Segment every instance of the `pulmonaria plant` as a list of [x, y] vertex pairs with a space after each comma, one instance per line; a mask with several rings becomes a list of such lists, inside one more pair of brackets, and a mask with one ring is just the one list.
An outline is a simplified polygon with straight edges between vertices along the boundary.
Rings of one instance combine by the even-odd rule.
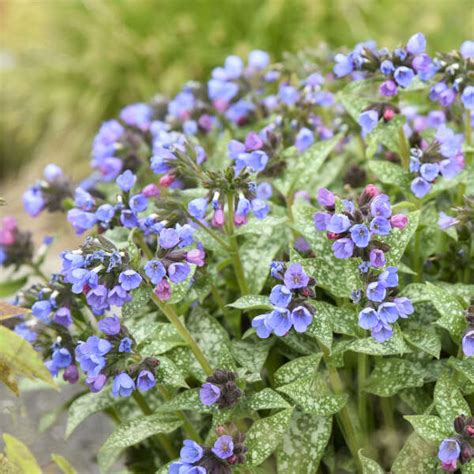
[[[26, 214], [35, 218], [45, 211], [63, 214], [81, 241], [73, 251], [68, 243], [38, 236], [20, 215], [2, 217], [0, 232], [0, 263], [6, 275], [0, 293], [10, 300], [0, 305], [0, 379], [17, 394], [16, 373], [54, 384], [53, 378], [84, 386], [68, 403], [68, 435], [88, 416], [102, 410], [117, 426], [97, 455], [100, 472], [109, 472], [123, 449], [129, 472], [187, 474], [246, 472], [396, 472], [472, 471], [472, 420], [469, 402], [473, 396], [474, 300], [473, 41], [465, 41], [458, 51], [432, 54], [422, 33], [417, 33], [392, 51], [369, 42], [359, 44], [349, 54], [323, 49], [304, 51], [273, 64], [265, 51], [252, 50], [246, 60], [231, 55], [203, 82], [188, 82], [172, 97], [157, 95], [150, 101], [125, 105], [116, 117], [104, 122], [92, 141], [90, 174], [75, 184], [56, 164], [47, 165], [41, 178], [22, 195]], [[57, 247], [62, 250], [57, 260], [47, 253]], [[404, 447], [393, 457], [394, 446]]]

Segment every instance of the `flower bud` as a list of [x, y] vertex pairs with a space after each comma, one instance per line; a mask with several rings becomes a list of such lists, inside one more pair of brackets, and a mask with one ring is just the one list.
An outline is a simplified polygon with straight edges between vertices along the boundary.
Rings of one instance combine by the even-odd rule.
[[162, 279], [157, 285], [154, 290], [154, 292], [158, 298], [162, 301], [166, 301], [170, 299], [171, 295], [171, 289], [170, 285], [166, 279]]
[[64, 371], [63, 375], [63, 379], [71, 384], [75, 384], [79, 379], [79, 372], [75, 364], [70, 364]]
[[204, 264], [205, 252], [202, 250], [197, 248], [191, 250], [186, 253], [186, 261], [189, 263], [194, 264], [198, 266], [203, 266]]
[[216, 209], [214, 213], [211, 221], [211, 225], [214, 227], [222, 227], [224, 224], [225, 218], [224, 211], [221, 209]]
[[157, 185], [153, 183], [149, 184], [143, 188], [142, 193], [147, 198], [159, 196], [160, 192], [160, 191]]
[[167, 174], [161, 177], [159, 182], [160, 186], [165, 187], [169, 187], [174, 182], [175, 178], [173, 175], [169, 175]]
[[393, 228], [403, 229], [407, 226], [408, 222], [408, 219], [406, 215], [402, 214], [396, 214], [390, 218], [390, 222]]

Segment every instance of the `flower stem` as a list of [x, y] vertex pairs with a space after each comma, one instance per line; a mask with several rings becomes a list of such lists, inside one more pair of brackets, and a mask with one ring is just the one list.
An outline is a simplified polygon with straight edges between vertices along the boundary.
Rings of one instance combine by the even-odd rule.
[[34, 274], [40, 278], [46, 283], [50, 282], [49, 281], [49, 280], [46, 276], [41, 270], [38, 264], [36, 263], [30, 262], [32, 263], [29, 263], [30, 268], [32, 269]]
[[360, 422], [364, 433], [367, 433], [367, 402], [366, 393], [364, 389], [368, 372], [368, 359], [367, 354], [362, 353], [358, 353], [358, 365], [357, 369], [358, 383], [358, 413]]
[[189, 215], [190, 219], [191, 219], [205, 232], [225, 249], [230, 251], [230, 248], [227, 242], [226, 242], [220, 237], [211, 229], [206, 226], [201, 222], [193, 217]]
[[239, 253], [238, 243], [234, 231], [234, 197], [233, 193], [227, 193], [228, 215], [226, 220], [227, 230], [229, 238], [231, 255], [238, 284], [242, 295], [248, 294], [249, 290]]
[[402, 162], [402, 166], [405, 171], [409, 171], [409, 160], [410, 154], [409, 145], [406, 138], [403, 128], [404, 127], [400, 127], [399, 130], [400, 153]]
[[393, 405], [391, 397], [381, 397], [380, 399], [381, 407], [386, 429], [392, 433], [396, 433], [395, 421], [393, 414]]
[[192, 351], [194, 355], [206, 374], [207, 375], [211, 375], [213, 371], [207, 359], [194, 339], [187, 329], [181, 321], [172, 306], [164, 304], [153, 292], [151, 297], [156, 306], [162, 311], [180, 335], [188, 345]]
[[[155, 439], [165, 452], [169, 459], [175, 459], [178, 457], [178, 453], [174, 446], [166, 435], [161, 433], [158, 433], [151, 438]], [[152, 410], [142, 395], [139, 391], [135, 390], [132, 395], [135, 401], [145, 416], [153, 414]]]

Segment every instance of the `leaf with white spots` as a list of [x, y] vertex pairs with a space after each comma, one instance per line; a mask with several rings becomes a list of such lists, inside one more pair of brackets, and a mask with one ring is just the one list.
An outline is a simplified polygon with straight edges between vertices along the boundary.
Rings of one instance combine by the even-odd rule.
[[254, 410], [270, 409], [274, 409], [289, 408], [290, 406], [286, 400], [273, 390], [269, 388], [266, 388], [258, 392], [253, 395], [248, 399], [247, 403], [250, 408]]
[[196, 270], [196, 265], [190, 265], [190, 271], [186, 279], [179, 283], [171, 283], [171, 297], [167, 304], [175, 304], [181, 301], [189, 292], [191, 288], [193, 277]]
[[437, 448], [436, 444], [423, 440], [420, 436], [415, 433], [409, 436], [402, 449], [397, 456], [392, 466], [392, 470], [393, 474], [420, 474], [435, 473], [439, 462], [436, 456]]
[[361, 80], [357, 81], [353, 81], [348, 84], [338, 93], [337, 97], [351, 117], [358, 123], [359, 116], [365, 108], [366, 109], [371, 103], [371, 99], [368, 98], [373, 96], [372, 87], [373, 89], [373, 83], [369, 80]]
[[[306, 334], [316, 337], [319, 342], [331, 351], [333, 337], [331, 319], [332, 314], [331, 313], [326, 306], [318, 305], [318, 308], [315, 313], [311, 324], [308, 328]], [[330, 308], [332, 305], [326, 305]]]
[[100, 449], [98, 455], [98, 459], [99, 465], [102, 471], [107, 471], [111, 466], [120, 453], [121, 450], [134, 445], [142, 441], [155, 434], [162, 433], [170, 433], [174, 431], [182, 425], [182, 420], [172, 416], [161, 413], [156, 413], [152, 415], [139, 417], [121, 424], [115, 430]]
[[260, 373], [261, 370], [268, 356], [269, 351], [274, 342], [272, 338], [265, 340], [260, 339], [255, 336], [251, 336], [247, 339], [243, 340], [233, 340], [231, 343], [231, 352], [235, 359], [241, 366], [246, 368], [251, 373]]
[[380, 145], [383, 145], [389, 150], [399, 153], [400, 147], [400, 130], [406, 120], [405, 116], [401, 115], [398, 115], [388, 122], [380, 121], [374, 129], [366, 135], [365, 140], [367, 144], [366, 156], [369, 158], [373, 157]]
[[137, 316], [143, 313], [145, 308], [147, 304], [150, 299], [150, 288], [146, 287], [140, 287], [132, 291], [132, 299], [128, 302], [123, 305], [122, 310], [122, 315], [124, 319], [132, 318]]
[[469, 358], [462, 360], [451, 358], [449, 362], [453, 367], [471, 382], [474, 383], [474, 360]]
[[248, 449], [247, 458], [247, 463], [251, 466], [256, 466], [260, 464], [273, 453], [278, 446], [284, 434], [287, 430], [292, 416], [293, 409], [285, 409], [271, 416], [257, 420], [250, 428], [247, 434], [245, 443]]
[[199, 396], [200, 388], [186, 390], [173, 396], [171, 400], [164, 403], [157, 407], [155, 411], [164, 412], [174, 412], [178, 410], [188, 410], [192, 411], [196, 413], [212, 413], [212, 408], [204, 405], [201, 401]]
[[361, 451], [360, 449], [358, 454], [362, 469], [362, 474], [385, 474], [385, 472], [377, 462], [372, 459], [362, 455], [362, 449]]
[[395, 395], [401, 390], [407, 388], [423, 386], [424, 381], [422, 372], [412, 361], [403, 359], [393, 358], [388, 359], [381, 359], [377, 361], [374, 369], [371, 373], [364, 388], [365, 391], [383, 397], [389, 397]]
[[325, 417], [308, 414], [304, 414], [299, 411], [294, 411], [289, 428], [283, 438], [280, 449], [277, 450], [277, 465], [279, 473], [306, 474], [312, 474], [318, 471], [319, 464], [324, 453], [332, 431], [332, 417]]
[[395, 326], [394, 327], [393, 337], [383, 343], [377, 342], [374, 338], [370, 337], [360, 339], [352, 341], [343, 348], [346, 350], [351, 350], [355, 352], [368, 354], [371, 355], [400, 355], [411, 352], [411, 350], [404, 341], [401, 331]]
[[403, 288], [400, 292], [400, 296], [408, 297], [413, 303], [429, 301], [430, 297], [427, 290], [426, 285], [422, 283], [412, 283]]
[[234, 302], [227, 305], [227, 306], [243, 310], [259, 309], [268, 310], [272, 310], [273, 307], [270, 303], [268, 296], [262, 295], [244, 295]]
[[313, 375], [309, 375], [288, 384], [278, 387], [277, 390], [287, 395], [301, 408], [303, 412], [318, 415], [327, 416], [338, 412], [346, 403], [348, 398], [347, 394], [331, 394], [322, 384], [321, 380]]
[[441, 339], [440, 337], [433, 328], [428, 327], [426, 328], [418, 328], [405, 330], [403, 334], [406, 340], [412, 345], [420, 349], [430, 355], [431, 355], [439, 360], [441, 348]]
[[322, 353], [315, 354], [296, 358], [285, 364], [275, 371], [274, 376], [275, 384], [280, 385], [288, 384], [305, 376], [312, 374], [316, 375], [322, 356]]
[[415, 415], [404, 417], [413, 427], [417, 434], [427, 441], [430, 441], [438, 443], [443, 439], [451, 435], [452, 435], [452, 428], [448, 430], [443, 421], [438, 416], [430, 415]]
[[[173, 361], [168, 358], [169, 357], [161, 356], [159, 358], [160, 364], [156, 372], [156, 377], [157, 383], [159, 383], [173, 387], [180, 387], [189, 388], [182, 374], [176, 366]], [[147, 356], [152, 356], [155, 354], [150, 354]]]
[[368, 165], [369, 171], [373, 173], [376, 179], [382, 183], [396, 186], [400, 188], [408, 187], [407, 186], [409, 183], [409, 175], [403, 169], [400, 165], [388, 161], [382, 160], [369, 160]]
[[464, 315], [464, 308], [457, 298], [444, 289], [428, 282], [426, 285], [428, 294], [431, 301], [441, 316], [441, 318], [436, 321], [436, 324], [447, 330], [455, 340], [458, 340], [461, 336], [465, 329], [467, 324]]
[[463, 397], [459, 389], [446, 371], [439, 378], [435, 385], [434, 394], [434, 400], [436, 409], [443, 422], [447, 428], [452, 428], [454, 420], [456, 417], [463, 414], [469, 417], [470, 413], [469, 405]]

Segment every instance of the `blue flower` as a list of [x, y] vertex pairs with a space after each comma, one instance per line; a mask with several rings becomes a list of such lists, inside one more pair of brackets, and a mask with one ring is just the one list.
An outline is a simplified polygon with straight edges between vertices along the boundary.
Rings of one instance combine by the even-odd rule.
[[175, 283], [179, 283], [185, 280], [188, 276], [190, 272], [190, 268], [188, 264], [183, 262], [178, 262], [176, 263], [172, 263], [168, 268], [168, 275], [170, 280]]
[[94, 207], [95, 203], [94, 198], [91, 196], [92, 195], [80, 187], [78, 187], [75, 191], [75, 197], [74, 202], [76, 206], [77, 207], [83, 210], [89, 211], [90, 210]]
[[457, 460], [461, 453], [461, 447], [459, 441], [453, 438], [445, 438], [440, 444], [438, 454], [438, 458], [444, 463], [450, 463]]
[[368, 308], [365, 308], [359, 312], [359, 326], [363, 328], [364, 329], [371, 329], [375, 327], [378, 323], [378, 319], [377, 312], [372, 308], [366, 307]]
[[313, 218], [315, 226], [317, 230], [323, 231], [327, 230], [327, 226], [331, 218], [331, 214], [327, 213], [318, 212], [314, 214]]
[[120, 396], [125, 397], [129, 397], [135, 389], [135, 384], [132, 378], [127, 374], [127, 373], [123, 372], [115, 376], [112, 387], [112, 393], [114, 397]]
[[139, 287], [142, 281], [142, 277], [134, 270], [128, 269], [129, 270], [122, 271], [119, 276], [118, 280], [123, 289], [130, 291]]
[[135, 195], [130, 198], [129, 203], [130, 208], [134, 213], [138, 213], [147, 210], [148, 200], [144, 195], [140, 193]]
[[109, 304], [114, 306], [121, 307], [132, 299], [131, 295], [120, 285], [116, 285], [109, 291], [108, 296], [108, 300]]
[[171, 228], [164, 228], [160, 233], [159, 239], [159, 243], [161, 247], [165, 249], [169, 249], [175, 247], [179, 242], [179, 238], [180, 240], [178, 233], [175, 229]]
[[365, 135], [373, 130], [377, 126], [379, 118], [377, 111], [373, 110], [370, 110], [363, 112], [359, 115], [358, 122], [362, 129], [363, 134]]
[[400, 317], [405, 318], [414, 312], [414, 308], [412, 303], [411, 300], [405, 297], [397, 297], [399, 298], [394, 298], [393, 302], [395, 304]]
[[259, 69], [263, 69], [268, 66], [270, 61], [270, 57], [268, 53], [264, 51], [260, 50], [254, 50], [249, 53], [248, 58], [248, 63], [251, 68]]
[[145, 131], [149, 129], [153, 116], [153, 111], [152, 107], [147, 104], [141, 103], [137, 103], [126, 106], [122, 109], [120, 113], [120, 118], [128, 125], [138, 128], [143, 131]]
[[440, 169], [438, 164], [436, 163], [426, 163], [420, 166], [420, 173], [421, 175], [426, 181], [431, 182], [435, 180], [439, 173]]
[[371, 301], [377, 302], [381, 302], [385, 299], [386, 295], [386, 287], [383, 283], [379, 282], [371, 282], [367, 287], [367, 292], [366, 290], [367, 298]]
[[190, 215], [195, 218], [198, 219], [202, 219], [205, 217], [208, 206], [208, 200], [205, 198], [197, 198], [189, 202], [187, 207]]
[[383, 322], [387, 324], [393, 323], [397, 321], [399, 315], [397, 307], [394, 303], [389, 302], [385, 302], [380, 305], [377, 312], [379, 319]]
[[132, 340], [128, 337], [124, 337], [120, 342], [118, 350], [118, 352], [122, 353], [125, 352], [131, 352], [132, 342]]
[[427, 195], [431, 188], [431, 184], [427, 182], [427, 181], [420, 177], [416, 177], [411, 183], [411, 187], [410, 185], [411, 190], [416, 197], [420, 199]]
[[138, 376], [136, 384], [138, 389], [142, 392], [146, 392], [152, 388], [156, 385], [156, 379], [152, 372], [148, 370], [141, 370]]
[[67, 307], [60, 307], [56, 312], [54, 318], [54, 322], [63, 326], [66, 327], [70, 326], [72, 323], [71, 310]]
[[199, 394], [201, 402], [205, 405], [209, 406], [217, 402], [221, 395], [221, 391], [219, 387], [211, 383], [204, 383], [201, 388]]
[[388, 60], [385, 60], [381, 63], [380, 68], [380, 72], [381, 70], [382, 74], [387, 75], [391, 74], [394, 70], [395, 69], [393, 64], [392, 61]]
[[74, 207], [67, 212], [67, 219], [71, 224], [77, 234], [80, 235], [94, 226], [97, 220], [96, 216], [94, 213], [83, 211]]
[[115, 209], [112, 205], [108, 204], [103, 204], [97, 208], [96, 213], [95, 211], [95, 216], [98, 221], [105, 222], [107, 223], [111, 221], [115, 214]]
[[120, 323], [120, 319], [114, 315], [115, 316], [108, 317], [101, 319], [98, 323], [98, 327], [100, 331], [107, 335], [113, 336], [117, 335], [120, 331], [121, 327]]
[[270, 209], [267, 203], [261, 199], [253, 199], [251, 202], [252, 211], [256, 218], [259, 219], [263, 219], [267, 216]]
[[332, 192], [325, 188], [321, 188], [318, 190], [317, 199], [318, 203], [322, 206], [332, 208], [335, 204], [335, 196]]
[[366, 261], [364, 261], [360, 264], [359, 264], [358, 268], [361, 273], [367, 273], [370, 269], [370, 263]]
[[260, 338], [265, 339], [269, 337], [273, 329], [269, 325], [269, 318], [272, 313], [267, 313], [255, 317], [252, 321], [252, 326], [256, 331], [257, 336]]
[[469, 40], [465, 40], [461, 45], [460, 50], [462, 57], [466, 59], [473, 58], [474, 58], [474, 41]]
[[136, 182], [137, 178], [130, 170], [126, 170], [126, 171], [117, 177], [116, 182], [120, 189], [125, 192], [129, 192], [132, 188]]
[[239, 89], [236, 83], [216, 79], [212, 79], [208, 81], [208, 92], [209, 98], [213, 101], [221, 101], [227, 103], [231, 101], [237, 94]]
[[17, 334], [27, 341], [31, 343], [32, 343], [36, 340], [38, 336], [36, 332], [32, 331], [27, 323], [20, 323], [15, 326], [14, 331]]
[[288, 333], [292, 326], [292, 321], [290, 316], [290, 312], [286, 309], [280, 308], [282, 309], [276, 309], [271, 312], [268, 320], [268, 324], [277, 336], [283, 336]]
[[311, 146], [314, 142], [314, 136], [313, 132], [309, 129], [305, 127], [304, 127], [302, 128], [301, 128], [296, 136], [295, 143], [295, 147], [299, 150], [297, 151], [302, 152], [304, 151]]
[[379, 323], [372, 330], [371, 334], [372, 336], [377, 342], [382, 343], [391, 338], [393, 334], [393, 330], [391, 326], [383, 323], [384, 322], [379, 321]]
[[292, 292], [286, 286], [282, 285], [275, 285], [272, 290], [269, 297], [271, 304], [277, 307], [282, 308], [286, 308], [290, 302], [292, 298]]
[[289, 106], [293, 105], [297, 102], [299, 98], [299, 94], [298, 90], [294, 87], [289, 85], [281, 85], [278, 94], [281, 101], [283, 103]]
[[420, 54], [424, 52], [426, 48], [426, 40], [423, 34], [421, 33], [415, 33], [409, 40], [406, 48], [409, 54], [417, 55]]
[[384, 236], [389, 234], [391, 230], [391, 225], [389, 220], [385, 218], [381, 217], [375, 217], [370, 223], [370, 231], [375, 234]]
[[360, 248], [364, 248], [368, 246], [370, 239], [370, 234], [368, 228], [363, 224], [359, 224], [352, 226], [350, 230], [352, 240], [356, 246]]
[[335, 241], [332, 246], [333, 253], [336, 258], [343, 259], [350, 258], [353, 254], [354, 248], [354, 244], [350, 238], [342, 238]]
[[44, 169], [43, 174], [44, 178], [50, 183], [54, 183], [53, 182], [58, 180], [63, 177], [63, 173], [60, 167], [55, 164], [48, 164]]
[[383, 284], [386, 288], [393, 288], [398, 286], [398, 276], [397, 271], [398, 271], [397, 267], [391, 266], [389, 266], [384, 272], [380, 274], [378, 278], [379, 282]]
[[289, 266], [284, 275], [284, 283], [287, 288], [291, 290], [294, 289], [305, 288], [309, 282], [309, 278], [306, 274], [302, 267], [299, 263], [294, 263]]
[[272, 187], [270, 183], [264, 181], [264, 182], [259, 183], [256, 189], [256, 195], [257, 199], [263, 200], [267, 200], [271, 198], [272, 194]]
[[91, 377], [97, 377], [106, 364], [106, 360], [104, 356], [111, 350], [112, 346], [106, 339], [100, 339], [96, 336], [90, 336], [86, 342], [79, 342], [79, 343], [75, 350], [75, 357], [84, 372]]
[[164, 278], [166, 274], [166, 270], [162, 263], [158, 260], [149, 260], [145, 265], [144, 270], [146, 274], [152, 283], [156, 285]]
[[23, 195], [23, 204], [26, 211], [30, 216], [35, 217], [40, 214], [40, 213], [44, 208], [46, 203], [44, 199], [40, 189], [32, 188], [26, 191]]
[[373, 217], [380, 217], [389, 218], [391, 215], [391, 209], [389, 197], [385, 194], [379, 194], [373, 198], [370, 205], [371, 213]]
[[415, 75], [415, 74], [412, 69], [404, 66], [401, 66], [396, 69], [394, 74], [394, 78], [397, 83], [398, 84], [402, 87], [407, 88], [405, 87], [409, 87]]
[[291, 315], [291, 321], [296, 332], [300, 333], [304, 333], [313, 320], [313, 317], [310, 312], [306, 307], [302, 306], [298, 306], [292, 310]]
[[337, 77], [343, 77], [349, 74], [353, 71], [354, 67], [351, 56], [346, 56], [342, 54], [336, 54], [335, 59], [336, 63], [334, 66], [333, 71]]
[[474, 87], [472, 86], [467, 86], [464, 90], [461, 96], [461, 100], [465, 108], [471, 111], [474, 110]]
[[419, 157], [411, 156], [410, 155], [409, 167], [409, 171], [413, 173], [418, 172], [421, 164], [419, 159], [417, 158]]
[[332, 232], [338, 234], [342, 233], [348, 230], [351, 225], [348, 217], [343, 214], [334, 214], [330, 219], [327, 225], [327, 231]]
[[469, 357], [474, 355], [474, 330], [468, 330], [464, 335], [462, 339], [462, 346], [463, 352], [465, 356]]
[[218, 438], [214, 444], [212, 451], [218, 458], [222, 459], [226, 459], [232, 456], [234, 447], [233, 438], [228, 435], [223, 435]]
[[32, 309], [32, 314], [43, 322], [47, 322], [52, 309], [51, 303], [47, 300], [41, 300], [43, 301], [38, 301], [34, 303], [31, 309]]
[[103, 285], [99, 285], [90, 289], [86, 296], [87, 303], [91, 306], [92, 309], [95, 314], [99, 314], [108, 307], [108, 299], [107, 301], [108, 292], [107, 288]]

